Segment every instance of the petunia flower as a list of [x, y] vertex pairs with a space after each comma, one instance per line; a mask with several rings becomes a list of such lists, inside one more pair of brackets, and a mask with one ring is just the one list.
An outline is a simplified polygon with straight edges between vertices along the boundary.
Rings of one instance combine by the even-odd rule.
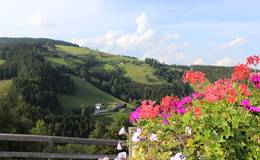
[[170, 160], [186, 160], [186, 157], [180, 152], [175, 155], [176, 156], [170, 157]]
[[250, 101], [248, 99], [244, 99], [241, 103], [242, 107], [243, 105], [245, 109], [251, 111], [256, 112], [260, 112], [260, 107], [256, 107], [251, 105]]
[[119, 154], [118, 152], [117, 158], [113, 159], [116, 160], [126, 160], [127, 158], [127, 153], [125, 152], [120, 152]]
[[119, 135], [127, 135], [127, 133], [125, 129], [125, 127], [122, 127], [119, 131]]
[[132, 141], [134, 142], [138, 142], [142, 139], [140, 137], [141, 133], [141, 132], [138, 128], [137, 131], [134, 133], [133, 134]]
[[120, 141], [119, 141], [117, 146], [117, 150], [122, 150], [122, 146]]
[[256, 88], [260, 89], [260, 72], [256, 73], [254, 73], [250, 74], [250, 78], [249, 78], [251, 82], [252, 83], [253, 83]]
[[158, 138], [156, 134], [152, 133], [150, 137], [150, 140], [153, 141], [158, 141]]
[[185, 134], [190, 135], [192, 134], [191, 128], [187, 126], [185, 129]]

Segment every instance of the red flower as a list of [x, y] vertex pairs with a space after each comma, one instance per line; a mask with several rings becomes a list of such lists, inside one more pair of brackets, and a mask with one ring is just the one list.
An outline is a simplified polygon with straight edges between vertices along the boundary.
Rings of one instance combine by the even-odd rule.
[[235, 103], [236, 101], [237, 100], [233, 97], [229, 97], [228, 100], [229, 103]]
[[250, 69], [247, 64], [239, 64], [235, 66], [234, 69], [233, 73], [232, 74], [231, 78], [233, 81], [240, 80], [241, 80], [241, 81], [246, 79], [249, 75], [250, 73]]
[[239, 84], [239, 89], [242, 91], [243, 95], [247, 96], [251, 96], [252, 94], [248, 89], [247, 85], [243, 84]]
[[197, 71], [195, 72], [191, 71], [187, 71], [184, 75], [183, 78], [184, 83], [187, 83], [188, 82], [192, 84], [203, 84], [205, 81], [205, 74], [201, 72]]
[[198, 107], [194, 108], [194, 114], [196, 118], [197, 116], [197, 118], [201, 116], [202, 112], [202, 108], [201, 107]]
[[235, 101], [236, 91], [233, 87], [233, 85], [232, 81], [225, 79], [221, 80], [219, 80], [208, 86], [205, 91], [205, 98], [210, 102], [214, 102], [219, 100], [223, 100], [227, 98], [230, 103], [234, 103]]
[[253, 56], [249, 56], [247, 59], [247, 64], [250, 65], [252, 64], [256, 66], [260, 63], [260, 57], [257, 55], [251, 55]]

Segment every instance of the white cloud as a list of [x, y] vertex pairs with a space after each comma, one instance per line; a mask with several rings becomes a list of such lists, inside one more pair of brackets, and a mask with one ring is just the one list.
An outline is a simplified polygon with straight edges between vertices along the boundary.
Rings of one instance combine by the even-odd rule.
[[51, 24], [44, 15], [38, 13], [27, 17], [26, 22], [30, 27], [38, 29], [41, 28], [50, 26]]
[[238, 37], [234, 39], [229, 42], [221, 47], [222, 48], [224, 49], [229, 48], [238, 47], [245, 43], [246, 41], [246, 39], [242, 37]]
[[85, 38], [75, 38], [69, 41], [72, 43], [73, 43], [77, 44], [82, 47], [85, 46], [86, 46], [86, 43], [87, 45], [89, 40]]
[[141, 32], [145, 31], [147, 26], [148, 26], [148, 22], [147, 17], [145, 13], [142, 13], [141, 15], [136, 18], [137, 30], [137, 32], [141, 33]]
[[234, 61], [230, 59], [225, 57], [225, 58], [222, 59], [217, 61], [215, 65], [220, 66], [231, 66], [233, 62]]
[[144, 54], [143, 58], [154, 58], [160, 61], [161, 62], [172, 63], [177, 61], [181, 61], [186, 56], [185, 52], [180, 50], [176, 45], [172, 44], [164, 44], [162, 45], [158, 45], [152, 46], [144, 52]]
[[184, 51], [189, 46], [188, 43], [184, 43], [178, 46], [171, 41], [179, 37], [179, 35], [177, 32], [172, 34], [166, 33], [156, 38], [155, 34], [155, 30], [147, 25], [149, 24], [148, 19], [145, 13], [143, 13], [136, 17], [136, 31], [132, 33], [125, 33], [119, 30], [109, 30], [106, 34], [91, 39], [87, 39], [83, 38], [73, 39], [72, 42], [76, 43], [82, 46], [87, 46], [93, 48], [97, 48], [104, 51], [113, 53], [122, 54], [126, 54], [125, 52], [130, 53], [128, 52], [135, 53], [140, 53], [144, 54], [139, 58], [151, 57], [149, 58], [156, 58], [162, 62], [171, 63], [182, 60], [186, 55]]
[[180, 35], [181, 34], [177, 33], [170, 34], [169, 33], [167, 34], [162, 35], [160, 40], [163, 41], [169, 41], [177, 39]]
[[204, 64], [204, 63], [203, 59], [198, 58], [200, 59], [196, 59], [193, 61], [193, 65], [200, 65]]
[[143, 33], [139, 34], [139, 32], [137, 32], [134, 34], [127, 34], [120, 37], [116, 40], [116, 44], [121, 47], [126, 47], [124, 48], [130, 47], [134, 47], [136, 46], [147, 42], [150, 41], [153, 36], [154, 32], [153, 29], [150, 29], [146, 31], [143, 31]]

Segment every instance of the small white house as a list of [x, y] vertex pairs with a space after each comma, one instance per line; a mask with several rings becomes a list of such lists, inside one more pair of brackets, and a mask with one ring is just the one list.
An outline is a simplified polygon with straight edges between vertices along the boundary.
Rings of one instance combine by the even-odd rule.
[[95, 105], [95, 109], [98, 110], [103, 110], [104, 108], [104, 104], [100, 103], [98, 103]]

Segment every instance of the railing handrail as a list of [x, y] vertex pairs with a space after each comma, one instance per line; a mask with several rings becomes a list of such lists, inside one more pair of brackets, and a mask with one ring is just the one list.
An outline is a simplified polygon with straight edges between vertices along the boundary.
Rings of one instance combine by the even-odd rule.
[[126, 145], [126, 141], [117, 140], [109, 139], [104, 139], [84, 138], [68, 137], [56, 136], [36, 135], [20, 134], [16, 134], [0, 133], [0, 141], [7, 141], [28, 142], [43, 142], [48, 143], [47, 147], [45, 151], [46, 152], [28, 152], [4, 151], [0, 151], [0, 157], [4, 157], [15, 158], [19, 157], [28, 158], [48, 158], [55, 159], [64, 158], [69, 159], [73, 158], [78, 159], [96, 159], [104, 157], [114, 158], [117, 156], [115, 155], [109, 155], [93, 154], [95, 155], [80, 153], [75, 153], [77, 154], [69, 153], [51, 153], [52, 147], [53, 149], [54, 144], [79, 144], [83, 145], [87, 144], [92, 145], [103, 145], [114, 146], [118, 145], [119, 141], [122, 145]]
[[37, 135], [19, 134], [12, 134], [0, 133], [0, 140], [3, 141], [14, 141], [33, 142], [44, 142], [48, 143], [51, 142], [54, 144], [84, 144], [103, 145], [115, 146], [119, 143], [117, 142], [125, 143], [125, 141], [109, 139], [103, 139], [85, 138], [67, 137], [59, 136], [55, 136]]

